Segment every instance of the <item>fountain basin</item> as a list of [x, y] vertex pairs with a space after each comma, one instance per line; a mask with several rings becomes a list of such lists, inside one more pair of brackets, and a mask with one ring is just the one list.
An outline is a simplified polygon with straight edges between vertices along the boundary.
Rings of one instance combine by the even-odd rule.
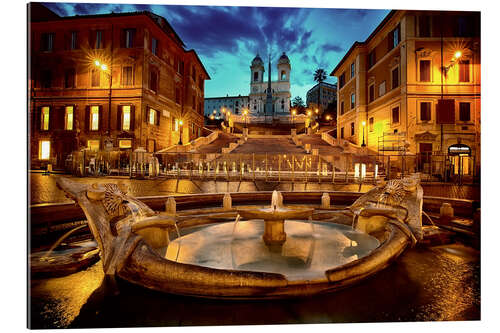
[[[371, 250], [363, 257], [334, 267], [325, 267], [324, 271], [310, 275], [306, 274], [298, 275], [278, 270], [274, 272], [253, 270], [252, 265], [247, 265], [243, 262], [240, 268], [227, 266], [219, 268], [204, 266], [194, 261], [176, 262], [174, 256], [162, 253], [148, 244], [146, 239], [142, 240], [130, 256], [125, 267], [117, 274], [122, 278], [130, 282], [152, 289], [168, 293], [211, 298], [246, 299], [261, 299], [306, 296], [333, 291], [344, 288], [384, 268], [405, 250], [410, 242], [405, 234], [394, 225], [388, 224], [385, 231], [370, 236], [376, 239], [378, 246]], [[244, 255], [246, 249], [242, 248], [240, 253], [235, 255]], [[183, 237], [172, 242], [183, 241]]]

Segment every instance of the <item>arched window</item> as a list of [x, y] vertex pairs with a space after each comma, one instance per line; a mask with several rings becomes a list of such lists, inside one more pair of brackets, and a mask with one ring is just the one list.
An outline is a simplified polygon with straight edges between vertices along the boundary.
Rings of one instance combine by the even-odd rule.
[[284, 71], [281, 71], [281, 80], [286, 80], [286, 71], [282, 70]]

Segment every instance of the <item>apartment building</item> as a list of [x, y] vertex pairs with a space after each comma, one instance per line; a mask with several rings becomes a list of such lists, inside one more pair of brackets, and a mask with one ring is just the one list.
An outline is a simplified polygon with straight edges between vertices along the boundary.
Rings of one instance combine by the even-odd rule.
[[31, 168], [39, 168], [49, 163], [61, 168], [66, 158], [72, 151], [88, 148], [92, 150], [115, 150], [143, 148], [150, 152], [156, 151], [178, 143], [180, 134], [184, 143], [200, 136], [203, 122], [204, 81], [210, 78], [195, 50], [186, 50], [185, 45], [175, 31], [164, 18], [149, 12], [118, 13], [64, 17], [53, 15], [36, 15], [42, 5], [31, 3], [29, 9], [31, 20], [29, 24], [29, 127]]
[[393, 10], [389, 14], [364, 42], [355, 42], [347, 53], [330, 74], [338, 78], [338, 136], [359, 145], [365, 144], [370, 149], [382, 154], [414, 154], [423, 157], [440, 154], [475, 156], [477, 167], [480, 159], [480, 94], [481, 81], [480, 60], [480, 12], [457, 12]]
[[[311, 108], [315, 109], [318, 108], [319, 113], [323, 114], [322, 113], [328, 108], [329, 104], [336, 102], [337, 94], [337, 88], [336, 84], [330, 84], [325, 82], [321, 82], [313, 86], [306, 94], [306, 105]], [[320, 107], [317, 106], [320, 105]]]

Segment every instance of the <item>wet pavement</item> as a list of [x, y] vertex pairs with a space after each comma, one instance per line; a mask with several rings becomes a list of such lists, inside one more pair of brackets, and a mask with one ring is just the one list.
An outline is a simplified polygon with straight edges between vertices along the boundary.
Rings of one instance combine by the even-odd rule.
[[[360, 189], [358, 184], [337, 184], [325, 183], [283, 182], [245, 181], [241, 182], [235, 181], [228, 182], [224, 181], [191, 181], [187, 179], [177, 181], [176, 179], [147, 179], [141, 180], [124, 177], [87, 177], [83, 178], [61, 175], [63, 177], [70, 177], [75, 181], [88, 184], [97, 183], [110, 183], [123, 184], [127, 186], [131, 195], [136, 197], [160, 195], [172, 195], [200, 193], [245, 192], [278, 190], [285, 191], [333, 191], [358, 191], [365, 192], [372, 188], [372, 184], [365, 184]], [[52, 175], [46, 176], [41, 173], [29, 173], [29, 182], [30, 204], [65, 202], [71, 202], [62, 191], [57, 188], [55, 180], [59, 175]], [[480, 187], [476, 185], [462, 185], [442, 184], [422, 184], [425, 196], [451, 197], [461, 199], [470, 199], [479, 200], [480, 194]]]
[[85, 270], [62, 278], [31, 280], [30, 295], [31, 328], [80, 328], [158, 326], [221, 325], [276, 324], [364, 322], [480, 320], [479, 252], [460, 244], [453, 244], [428, 248], [422, 247], [407, 250], [392, 264], [382, 271], [352, 287], [335, 293], [297, 299], [256, 301], [236, 301], [201, 299], [164, 294], [148, 290], [119, 280], [120, 294], [115, 296], [103, 282], [102, 266], [101, 261]]

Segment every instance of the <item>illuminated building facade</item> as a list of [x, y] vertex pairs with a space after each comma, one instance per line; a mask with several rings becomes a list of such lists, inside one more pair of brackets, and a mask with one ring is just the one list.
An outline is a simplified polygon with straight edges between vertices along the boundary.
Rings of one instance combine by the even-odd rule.
[[[337, 93], [337, 88], [336, 84], [331, 84], [324, 82], [322, 82], [317, 84], [307, 91], [306, 98], [306, 105], [311, 108], [315, 109], [318, 108], [319, 112], [322, 113], [327, 109], [330, 103], [336, 103]], [[318, 99], [321, 106], [322, 107], [318, 107]], [[317, 95], [320, 94], [320, 96]]]
[[481, 83], [480, 60], [480, 13], [475, 12], [401, 11], [390, 11], [390, 13], [364, 42], [355, 42], [331, 74], [338, 78], [337, 109], [337, 132], [339, 137], [360, 145], [364, 142], [370, 150], [383, 154], [414, 154], [418, 156], [428, 156], [440, 154], [454, 154], [459, 150], [475, 157], [475, 165], [480, 165], [480, 89]]
[[83, 148], [99, 150], [135, 149], [141, 147], [151, 152], [159, 150], [178, 143], [181, 130], [183, 142], [187, 142], [200, 136], [203, 122], [204, 81], [210, 78], [202, 63], [194, 50], [186, 50], [183, 42], [165, 19], [150, 12], [118, 13], [66, 17], [33, 15], [40, 10], [39, 4], [30, 4], [29, 45], [30, 58], [29, 69], [29, 123], [31, 167], [36, 168], [48, 163], [62, 167], [67, 156], [73, 151]]

